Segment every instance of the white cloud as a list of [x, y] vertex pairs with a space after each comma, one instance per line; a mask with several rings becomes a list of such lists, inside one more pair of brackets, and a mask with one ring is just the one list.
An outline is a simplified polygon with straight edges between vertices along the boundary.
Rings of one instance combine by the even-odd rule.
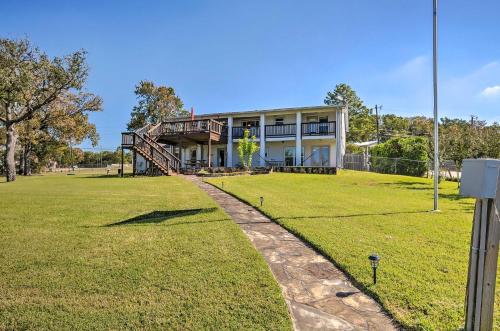
[[494, 85], [496, 86], [487, 87], [483, 90], [482, 90], [480, 94], [485, 97], [498, 96], [500, 95], [500, 85]]
[[419, 80], [428, 76], [428, 71], [432, 68], [430, 60], [428, 56], [422, 55], [413, 58], [397, 67], [389, 73], [389, 77], [400, 82], [403, 81], [412, 81]]

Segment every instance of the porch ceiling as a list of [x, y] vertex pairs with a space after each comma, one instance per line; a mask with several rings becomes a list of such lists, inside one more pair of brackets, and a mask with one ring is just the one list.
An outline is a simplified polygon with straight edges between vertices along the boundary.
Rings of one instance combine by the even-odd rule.
[[176, 134], [170, 134], [162, 135], [156, 139], [158, 142], [173, 145], [198, 144], [208, 144], [210, 138], [212, 143], [225, 143], [227, 139], [226, 137], [219, 134], [212, 133], [206, 132], [196, 132], [198, 133]]

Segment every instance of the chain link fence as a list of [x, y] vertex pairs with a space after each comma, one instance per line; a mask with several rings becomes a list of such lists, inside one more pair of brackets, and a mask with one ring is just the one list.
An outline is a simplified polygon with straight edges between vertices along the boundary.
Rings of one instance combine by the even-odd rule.
[[421, 177], [426, 176], [430, 176], [431, 166], [430, 162], [426, 161], [414, 160], [403, 158], [393, 158], [379, 157], [363, 154], [346, 154], [344, 157], [344, 168], [352, 170], [374, 172], [386, 174], [393, 174], [413, 176]]
[[[363, 154], [346, 154], [344, 157], [344, 168], [351, 170], [374, 172], [386, 174], [394, 174], [421, 177], [431, 177], [434, 173], [434, 168], [432, 160], [426, 161], [414, 160], [403, 158], [395, 158], [379, 157]], [[461, 171], [453, 161], [445, 160], [441, 162], [439, 171], [440, 177], [448, 180], [457, 181], [460, 179]]]

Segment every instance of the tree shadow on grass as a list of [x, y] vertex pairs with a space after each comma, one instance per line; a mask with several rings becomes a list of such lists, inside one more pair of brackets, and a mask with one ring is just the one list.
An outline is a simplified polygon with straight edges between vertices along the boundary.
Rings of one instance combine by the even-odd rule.
[[396, 187], [397, 188], [407, 189], [412, 190], [433, 190], [433, 187], [426, 183], [415, 182], [407, 181], [402, 181], [400, 182], [384, 182], [380, 183], [380, 185]]
[[[113, 178], [118, 179], [129, 178], [133, 178], [135, 177], [131, 175], [133, 174], [124, 174], [124, 176], [123, 177], [119, 175], [115, 174], [82, 174], [78, 177], [80, 178], [97, 179], [106, 179]], [[141, 177], [139, 176], [134, 176], [137, 177]]]
[[292, 219], [312, 219], [331, 218], [329, 219], [338, 218], [349, 218], [353, 217], [374, 216], [383, 216], [394, 215], [415, 214], [419, 214], [428, 213], [432, 210], [424, 210], [420, 211], [412, 211], [392, 212], [370, 213], [349, 214], [345, 215], [335, 215], [313, 216], [308, 216], [286, 217], [282, 217], [274, 218], [274, 220], [278, 220], [285, 219], [287, 220]]
[[103, 225], [106, 227], [111, 227], [115, 226], [149, 224], [156, 224], [182, 217], [190, 216], [195, 215], [199, 215], [213, 212], [217, 210], [217, 208], [213, 207], [211, 208], [203, 208], [191, 209], [175, 210], [159, 211], [155, 211], [124, 220], [114, 223]]

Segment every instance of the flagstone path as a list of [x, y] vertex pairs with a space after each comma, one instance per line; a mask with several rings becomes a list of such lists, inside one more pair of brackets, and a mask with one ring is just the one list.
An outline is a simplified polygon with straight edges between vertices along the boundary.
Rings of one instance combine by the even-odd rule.
[[255, 247], [264, 257], [281, 288], [290, 312], [295, 330], [397, 330], [397, 327], [382, 310], [379, 304], [353, 286], [346, 276], [329, 261], [292, 234], [262, 214], [257, 210], [215, 187], [202, 181], [200, 177], [192, 176], [184, 176], [195, 183], [217, 202], [233, 219], [250, 239]]

